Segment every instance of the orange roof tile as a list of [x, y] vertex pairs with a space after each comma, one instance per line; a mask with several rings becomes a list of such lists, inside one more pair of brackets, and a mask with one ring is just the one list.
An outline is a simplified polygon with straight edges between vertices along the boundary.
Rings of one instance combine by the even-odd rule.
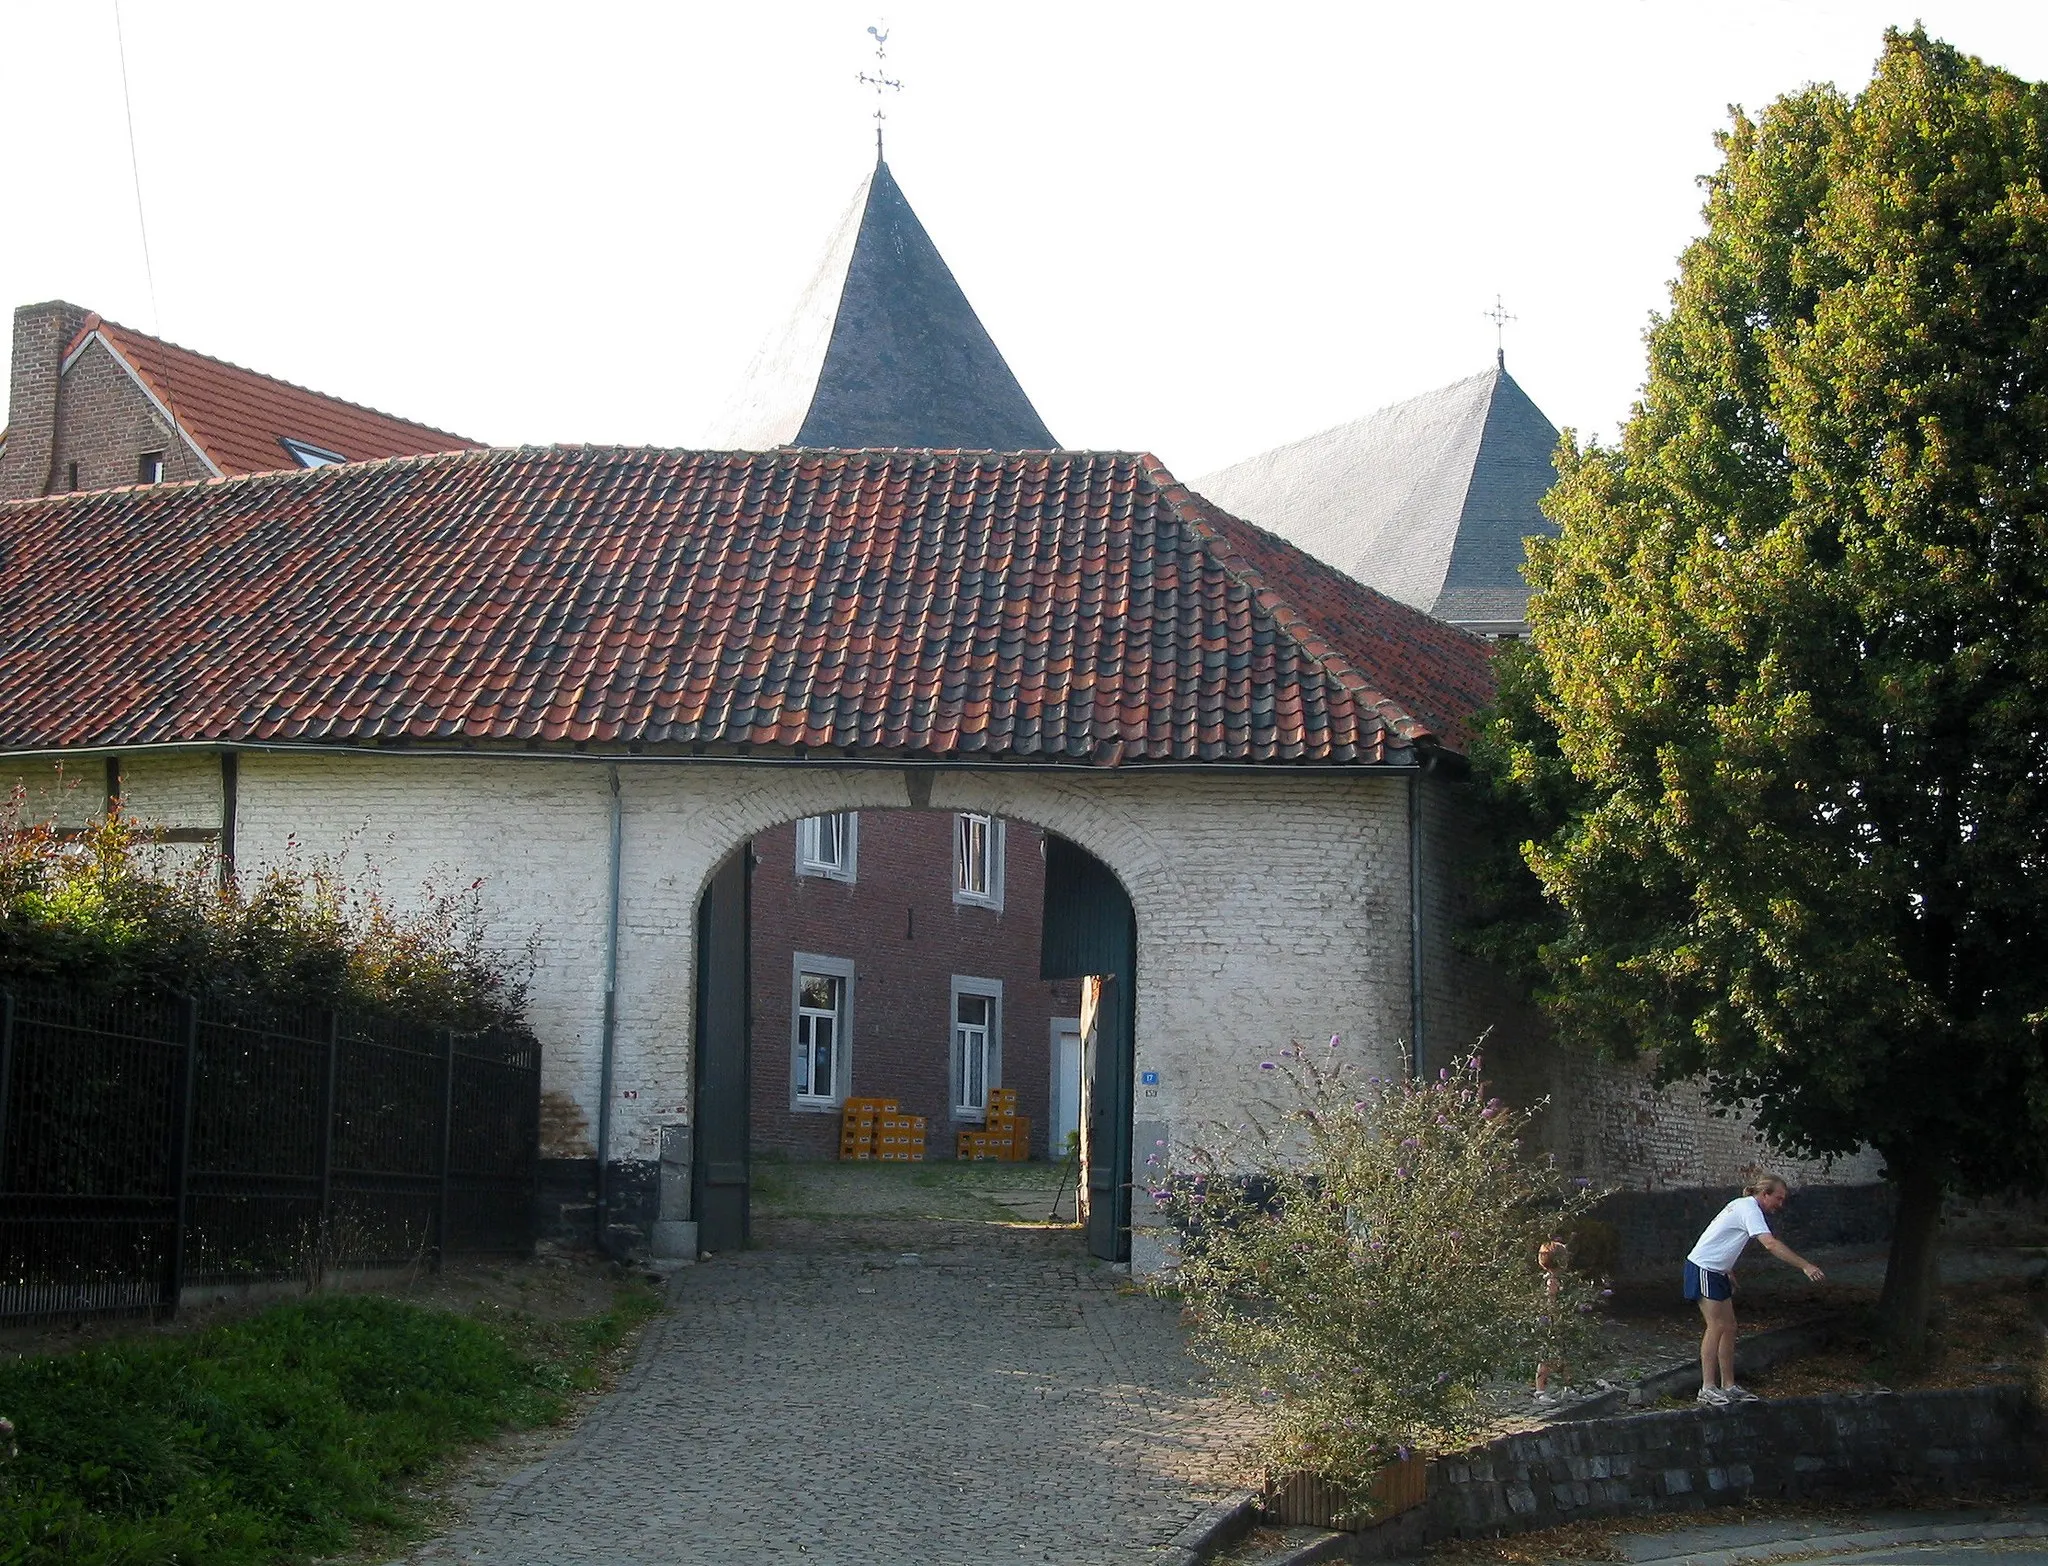
[[115, 351], [217, 470], [231, 476], [299, 467], [283, 441], [296, 440], [354, 461], [479, 448], [479, 442], [312, 391], [163, 341], [91, 314], [66, 350], [66, 362], [95, 335]]
[[788, 450], [753, 455], [583, 447], [483, 451], [24, 501], [0, 506], [0, 750], [208, 743], [648, 746], [1112, 765], [1155, 763], [1379, 764], [1421, 745], [1461, 747], [1465, 723], [1493, 690], [1488, 645], [1361, 585], [1191, 494], [1150, 457], [1126, 454]]

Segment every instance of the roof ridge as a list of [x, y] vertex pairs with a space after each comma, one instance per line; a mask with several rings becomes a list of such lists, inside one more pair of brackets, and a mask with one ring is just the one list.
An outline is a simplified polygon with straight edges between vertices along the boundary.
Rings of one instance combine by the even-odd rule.
[[[446, 436], [474, 447], [481, 445], [470, 437], [311, 387], [191, 348], [106, 318], [92, 311], [65, 351], [66, 359], [93, 333], [111, 329], [119, 334], [164, 348], [318, 399], [438, 436]], [[147, 372], [147, 366], [138, 364], [136, 369]]]
[[[1153, 453], [1144, 453], [1140, 460], [1162, 497], [1186, 521], [1192, 533], [1227, 575], [1249, 587], [1260, 605], [1303, 654], [1332, 675], [1351, 694], [1373, 710], [1387, 726], [1412, 744], [1440, 745], [1442, 739], [1430, 725], [1384, 693], [1298, 608], [1203, 515], [1209, 511], [1260, 533], [1316, 565], [1323, 564], [1274, 533], [1218, 507], [1173, 476]], [[1342, 573], [1332, 573], [1348, 587], [1363, 591], [1400, 610], [1409, 607]]]

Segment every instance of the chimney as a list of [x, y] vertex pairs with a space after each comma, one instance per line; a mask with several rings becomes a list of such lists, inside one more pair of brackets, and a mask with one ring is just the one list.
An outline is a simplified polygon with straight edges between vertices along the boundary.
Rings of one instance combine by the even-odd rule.
[[60, 368], [65, 349], [87, 319], [88, 311], [60, 300], [20, 307], [15, 311], [6, 446], [0, 457], [0, 501], [42, 496], [50, 491], [54, 458]]

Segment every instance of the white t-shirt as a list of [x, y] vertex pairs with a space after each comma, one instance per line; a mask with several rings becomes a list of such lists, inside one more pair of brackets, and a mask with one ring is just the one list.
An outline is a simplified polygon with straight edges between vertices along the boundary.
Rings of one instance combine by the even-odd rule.
[[1752, 1196], [1742, 1196], [1728, 1203], [1703, 1232], [1687, 1259], [1703, 1269], [1724, 1273], [1731, 1272], [1751, 1238], [1769, 1234], [1770, 1227], [1757, 1199]]

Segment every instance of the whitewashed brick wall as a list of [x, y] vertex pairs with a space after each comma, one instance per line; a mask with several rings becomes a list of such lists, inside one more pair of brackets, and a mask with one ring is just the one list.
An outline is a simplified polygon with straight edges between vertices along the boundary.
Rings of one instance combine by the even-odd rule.
[[[1019, 772], [938, 772], [930, 808], [985, 811], [1042, 826], [1075, 841], [1109, 865], [1131, 895], [1138, 925], [1137, 1070], [1160, 1078], [1138, 1088], [1137, 1121], [1169, 1142], [1168, 1161], [1194, 1141], [1274, 1106], [1276, 1078], [1259, 1065], [1293, 1042], [1320, 1048], [1338, 1033], [1346, 1055], [1374, 1073], [1396, 1070], [1410, 1021], [1407, 784], [1400, 776], [1279, 773]], [[239, 869], [330, 859], [345, 878], [404, 904], [476, 884], [491, 938], [516, 962], [532, 953], [532, 1021], [545, 1049], [546, 1139], [552, 1156], [587, 1156], [594, 1151], [602, 1031], [609, 788], [604, 764], [585, 760], [244, 753], [240, 761]], [[621, 762], [623, 840], [614, 1157], [653, 1158], [662, 1126], [691, 1116], [691, 1018], [696, 901], [715, 866], [753, 835], [806, 814], [909, 807], [907, 774], [891, 768]], [[1553, 1098], [1544, 1137], [1561, 1158], [1599, 1179], [1640, 1188], [1729, 1183], [1763, 1160], [1802, 1180], [1875, 1178], [1868, 1158], [1824, 1172], [1764, 1156], [1744, 1123], [1714, 1119], [1691, 1090], [1651, 1093], [1642, 1069], [1606, 1065], [1547, 1041], [1511, 988], [1452, 948], [1460, 826], [1433, 785], [1429, 837], [1426, 983], [1431, 1048], [1440, 1055], [1495, 1027], [1489, 1062], [1522, 1098]], [[219, 761], [211, 755], [127, 757], [123, 785], [135, 813], [173, 827], [220, 825]], [[22, 769], [68, 825], [99, 809], [103, 771], [90, 757], [70, 769], [80, 786], [64, 793], [52, 768]]]

